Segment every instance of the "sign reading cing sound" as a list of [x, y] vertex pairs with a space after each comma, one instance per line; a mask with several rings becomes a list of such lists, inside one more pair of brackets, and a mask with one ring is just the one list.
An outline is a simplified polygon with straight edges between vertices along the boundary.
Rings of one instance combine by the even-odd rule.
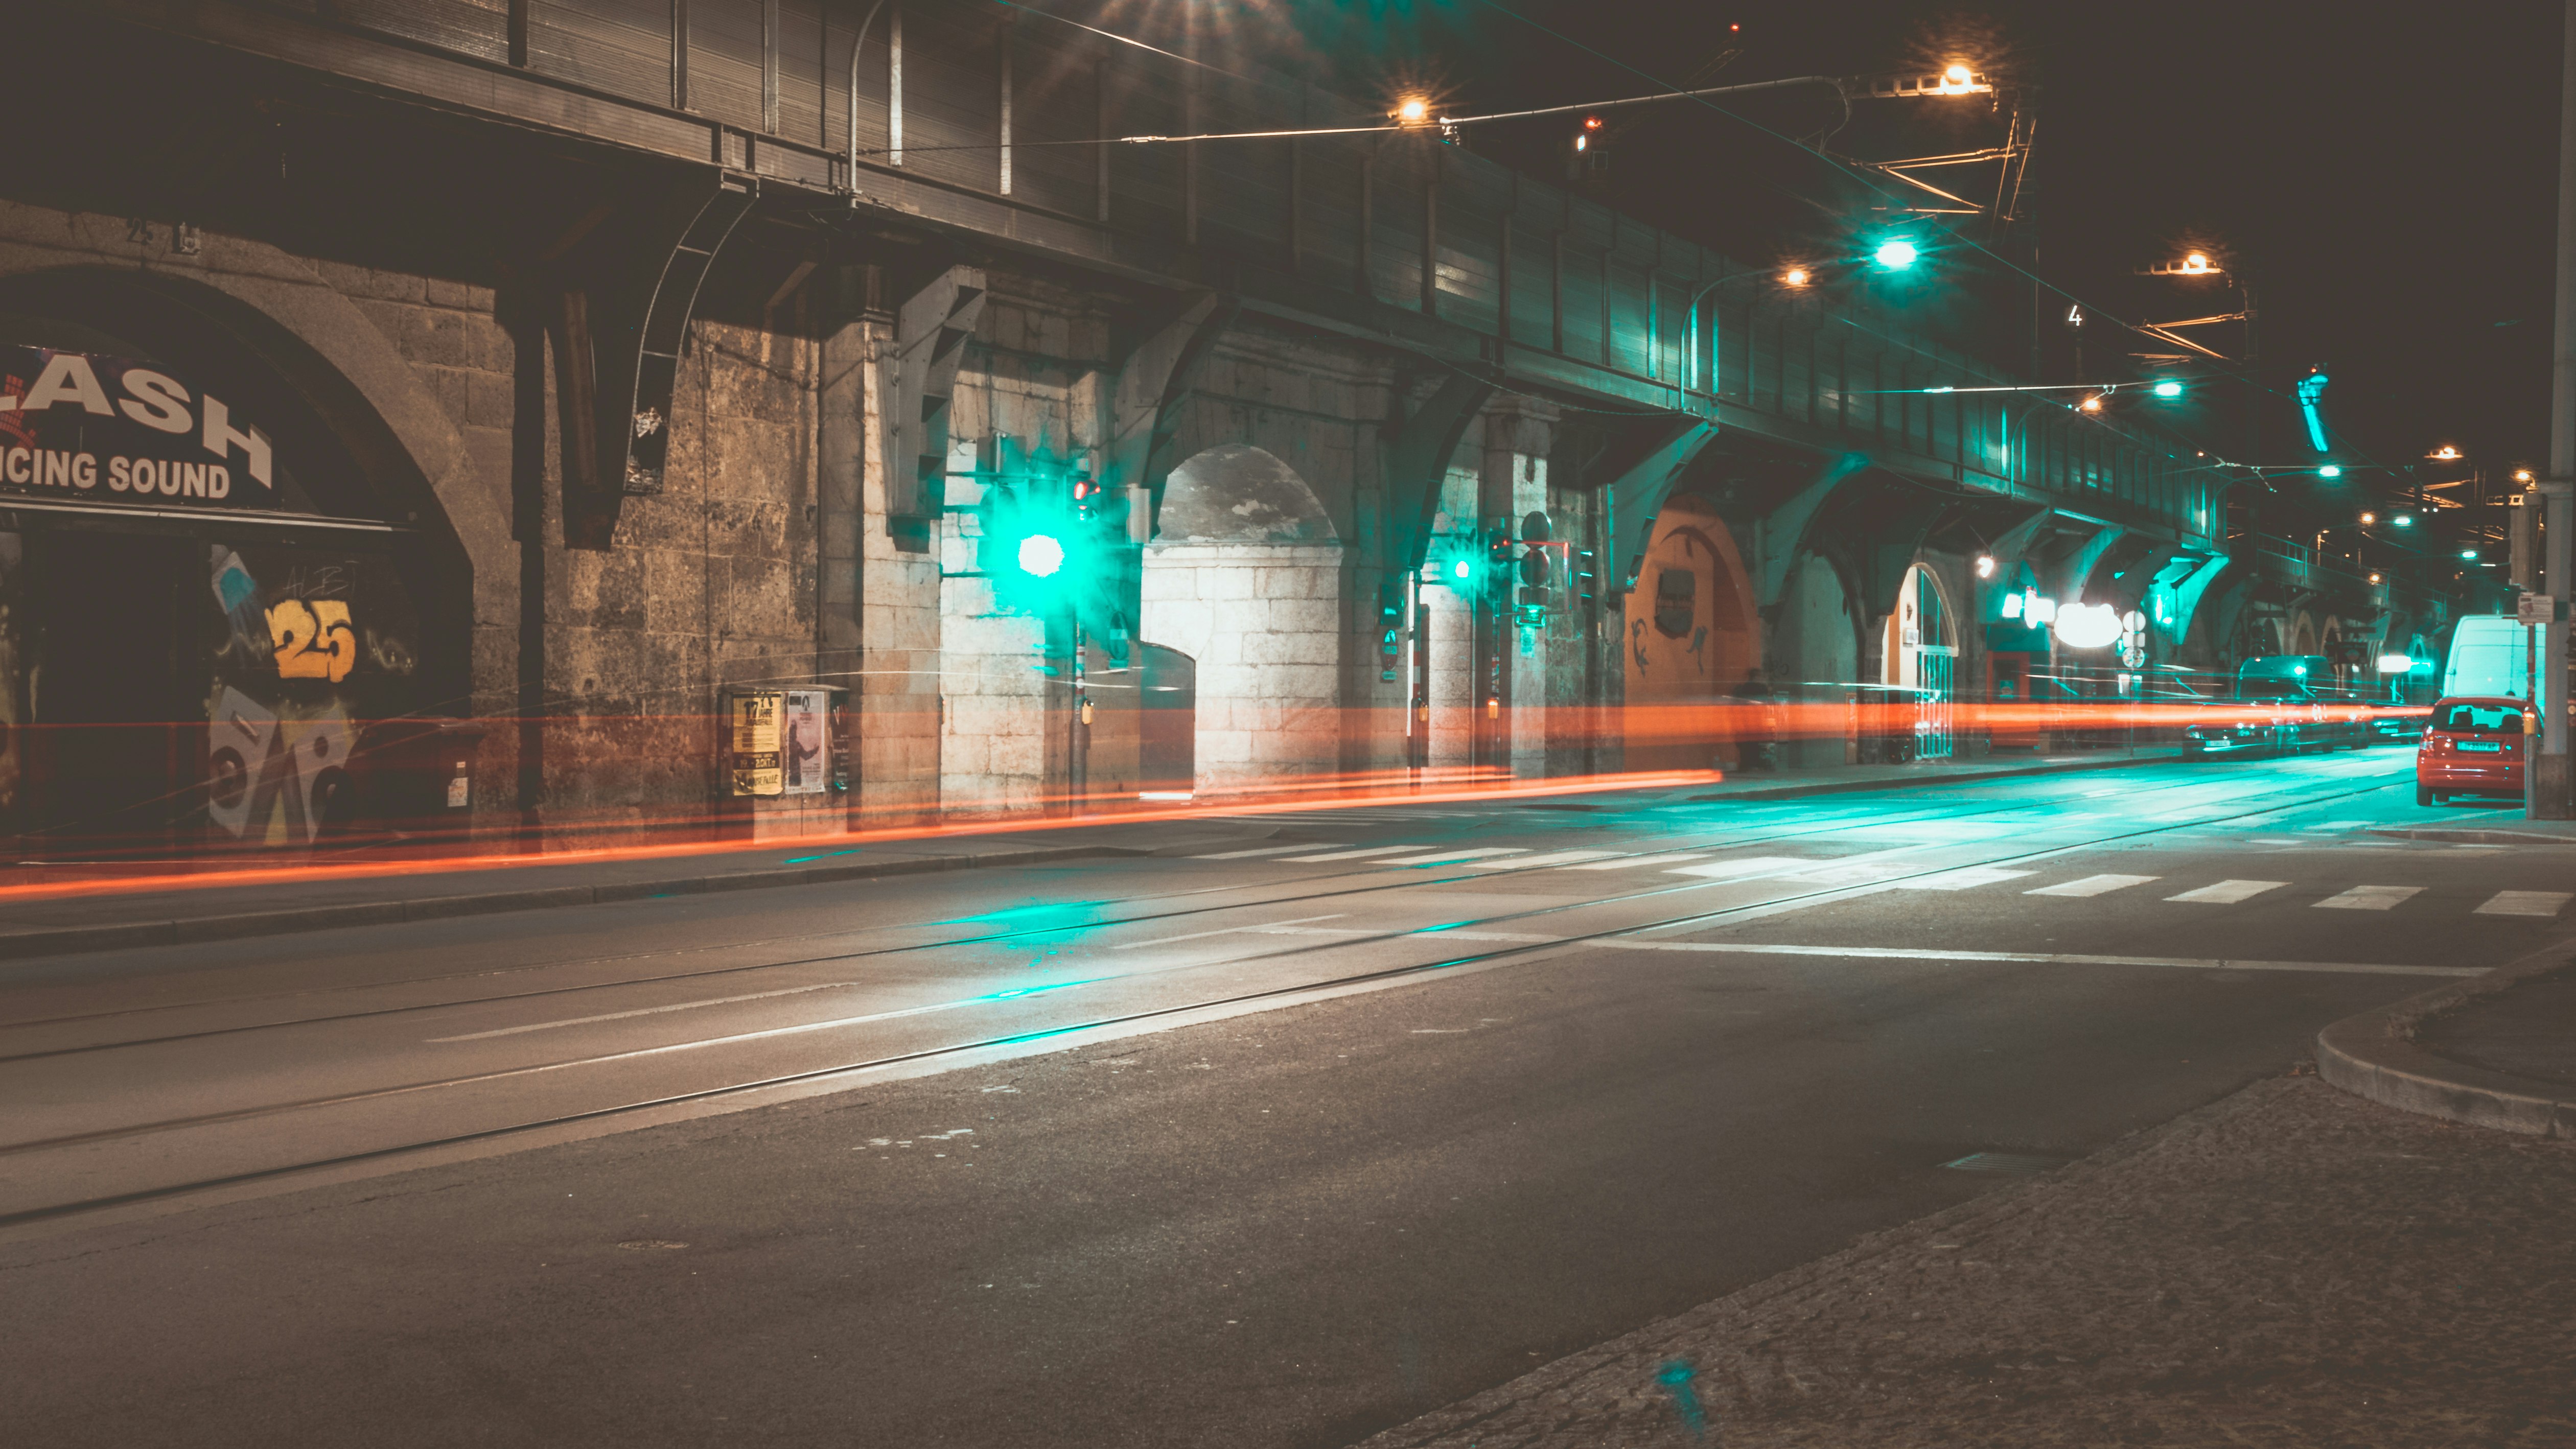
[[87, 502], [236, 509], [274, 506], [274, 461], [270, 440], [260, 428], [236, 420], [220, 398], [189, 386], [153, 365], [108, 356], [0, 344], [0, 492], [72, 498]]

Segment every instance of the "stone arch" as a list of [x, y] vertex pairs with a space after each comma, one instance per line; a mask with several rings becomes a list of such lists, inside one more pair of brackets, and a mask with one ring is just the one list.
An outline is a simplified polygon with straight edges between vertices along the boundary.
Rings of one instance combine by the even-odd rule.
[[1741, 734], [1720, 702], [1736, 697], [1762, 666], [1761, 633], [1750, 580], [1729, 529], [1711, 506], [1692, 496], [1675, 496], [1658, 513], [1634, 587], [1625, 597], [1621, 651], [1625, 676], [1624, 759], [1629, 769], [1705, 768]]
[[0, 314], [39, 325], [56, 321], [160, 355], [218, 368], [226, 356], [250, 361], [260, 375], [243, 383], [242, 407], [265, 405], [276, 416], [309, 415], [328, 435], [325, 443], [376, 495], [367, 502], [341, 479], [337, 499], [351, 513], [371, 512], [408, 528], [416, 544], [405, 572], [423, 610], [439, 617], [423, 638], [438, 641], [422, 660], [426, 696], [459, 713], [469, 708], [475, 578], [509, 579], [509, 482], [475, 466], [459, 432], [419, 375], [368, 317], [301, 263], [274, 248], [233, 238], [208, 237], [209, 260], [233, 264], [189, 276], [88, 263], [60, 264], [60, 255], [0, 248]]
[[[1882, 684], [1913, 687], [1920, 679], [1919, 650], [1924, 647], [1959, 648], [1959, 616], [1939, 572], [1918, 561], [1904, 573], [1898, 590], [1897, 605], [1883, 620]], [[1927, 618], [1923, 600], [1928, 590], [1931, 618]], [[1914, 630], [1914, 643], [1907, 643], [1907, 630]]]
[[2282, 652], [2304, 656], [2314, 655], [2320, 652], [2320, 642], [2315, 619], [2305, 611], [2301, 611], [2296, 617], [2294, 629], [2289, 632], [2290, 647]]
[[1141, 639], [1195, 660], [1192, 791], [1203, 796], [1236, 793], [1285, 777], [1309, 776], [1338, 770], [1340, 754], [1340, 677], [1346, 593], [1343, 543], [1312, 486], [1288, 464], [1259, 447], [1230, 442], [1204, 449], [1171, 470], [1153, 542], [1144, 551], [1139, 629]]
[[1304, 478], [1292, 466], [1258, 446], [1230, 443], [1211, 447], [1178, 464], [1169, 475], [1156, 527], [1156, 541], [1178, 544], [1291, 545], [1339, 544], [1340, 540], [1321, 501]]

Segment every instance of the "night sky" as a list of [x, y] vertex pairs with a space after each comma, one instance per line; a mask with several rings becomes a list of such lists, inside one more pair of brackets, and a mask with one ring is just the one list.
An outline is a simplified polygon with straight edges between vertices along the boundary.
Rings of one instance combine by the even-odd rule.
[[[2501, 477], [2514, 465], [2546, 466], [2560, 12], [2546, 0], [2439, 7], [2306, 3], [2093, 5], [1504, 0], [1372, 0], [1340, 5], [1230, 0], [1237, 40], [1294, 24], [1346, 90], [1428, 82], [1459, 113], [1646, 93], [1732, 44], [1744, 49], [1712, 83], [1885, 72], [1964, 58], [2005, 82], [2039, 87], [2034, 191], [2038, 273], [2098, 314], [2156, 321], [2234, 310], [2224, 284], [2140, 278], [2135, 271], [2199, 245], [2234, 260], [2257, 285], [2262, 322], [2260, 379], [2280, 397], [2264, 424], [2266, 463], [2311, 463], [2288, 388], [2315, 364], [2333, 377], [2326, 408], [2345, 462], [2406, 465], [2448, 441]], [[1741, 119], [1676, 104], [1620, 139], [1603, 198], [1757, 260], [1764, 245], [1795, 253], [1866, 233], [1868, 196], [1773, 132], [1812, 131], [1831, 116], [1821, 87], [1806, 96], [1737, 103]], [[1982, 99], [1867, 103], [1835, 148], [1883, 159], [1989, 144], [2000, 132]], [[1475, 148], [1560, 180], [1567, 127], [1477, 133]], [[1940, 260], [1987, 278], [1945, 301], [1958, 325], [1997, 327], [1996, 265], [1953, 255]], [[2303, 482], [2319, 520], [2364, 505], [2388, 477], [2358, 466], [2342, 486]], [[2121, 350], [2098, 324], [2086, 332], [2088, 375], [2107, 374]], [[2189, 334], [2234, 357], [2244, 349], [2241, 329], [2219, 325]]]

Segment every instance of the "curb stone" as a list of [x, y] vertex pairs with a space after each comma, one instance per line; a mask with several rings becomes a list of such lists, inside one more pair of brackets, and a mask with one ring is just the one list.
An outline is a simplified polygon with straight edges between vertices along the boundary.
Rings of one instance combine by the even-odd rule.
[[1143, 857], [1152, 852], [1138, 847], [1089, 845], [765, 871], [740, 871], [656, 880], [546, 887], [387, 901], [342, 903], [279, 910], [0, 932], [0, 960], [225, 940], [339, 928], [631, 901], [658, 897], [786, 887], [1090, 857]]
[[2576, 845], [2576, 836], [2501, 829], [2446, 827], [2373, 827], [2366, 833], [2392, 838], [2475, 844], [2516, 845], [2544, 844], [2565, 846]]
[[2565, 1086], [2453, 1062], [2417, 1044], [2413, 1035], [2423, 1022], [2567, 965], [2576, 940], [2562, 939], [2482, 976], [2443, 986], [2327, 1026], [2317, 1037], [2317, 1075], [2339, 1089], [2400, 1110], [2476, 1126], [2543, 1137], [2576, 1138], [2576, 1103]]

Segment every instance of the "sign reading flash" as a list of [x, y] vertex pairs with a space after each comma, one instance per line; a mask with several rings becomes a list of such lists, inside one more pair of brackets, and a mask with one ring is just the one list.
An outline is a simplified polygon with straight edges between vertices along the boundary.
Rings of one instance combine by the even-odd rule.
[[20, 346], [0, 346], [0, 491], [53, 493], [106, 502], [267, 507], [274, 502], [274, 458], [269, 438], [257, 427], [235, 421], [227, 404], [151, 365], [107, 356]]

